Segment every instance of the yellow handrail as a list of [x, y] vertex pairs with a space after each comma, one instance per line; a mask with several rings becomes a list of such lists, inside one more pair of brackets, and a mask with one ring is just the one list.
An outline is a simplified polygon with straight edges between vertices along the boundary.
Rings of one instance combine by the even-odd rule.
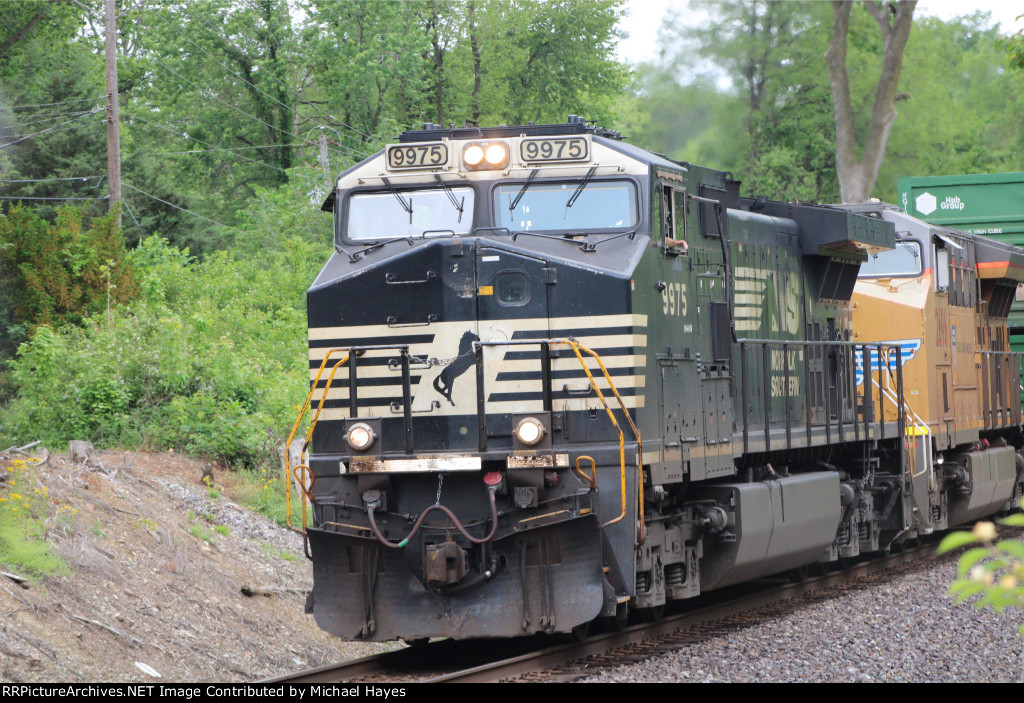
[[[573, 351], [608, 415], [619, 437], [620, 453], [620, 486], [622, 498], [622, 506], [620, 515], [603, 524], [601, 528], [620, 522], [627, 514], [627, 493], [626, 489], [624, 435], [614, 415], [580, 351], [594, 358], [617, 401], [637, 441], [638, 497], [641, 530], [644, 523], [642, 465], [642, 441], [640, 432], [634, 423], [625, 404], [600, 356], [592, 350], [571, 339], [548, 340], [550, 344], [569, 346]], [[305, 463], [305, 455], [323, 408], [337, 370], [348, 361], [351, 355], [351, 348], [335, 348], [329, 350], [325, 355], [286, 443], [285, 477], [292, 475], [290, 446], [311, 403], [312, 396], [316, 391], [321, 377], [330, 357], [335, 354], [344, 352], [346, 356], [333, 365], [307, 432], [299, 459], [303, 463], [296, 466], [294, 471], [303, 468], [311, 478], [309, 487], [295, 474], [303, 486], [306, 498], [311, 501], [312, 472]], [[291, 481], [286, 480], [286, 523], [291, 529]], [[590, 482], [592, 486], [596, 484], [596, 467], [591, 457], [580, 457], [591, 460], [594, 477]], [[299, 532], [304, 532], [306, 523], [306, 502], [303, 500], [303, 524]]]
[[[589, 483], [592, 490], [596, 487], [596, 463], [594, 459], [587, 455], [581, 455], [576, 459], [575, 469], [576, 473]], [[589, 477], [580, 469], [580, 462], [584, 460], [589, 461], [591, 465], [591, 474]]]
[[[292, 473], [298, 482], [302, 490], [304, 500], [302, 502], [302, 525], [304, 530], [307, 523], [307, 514], [306, 509], [307, 501], [312, 504], [312, 488], [315, 481], [315, 477], [308, 466], [309, 465], [301, 464], [292, 469]], [[308, 486], [306, 484], [305, 477], [308, 477], [309, 481]], [[303, 469], [303, 476], [298, 472]]]
[[[310, 404], [313, 395], [316, 391], [320, 379], [330, 357], [335, 353], [346, 352], [345, 357], [334, 365], [308, 432], [299, 458], [300, 462], [304, 462], [304, 456], [325, 401], [332, 381], [337, 368], [347, 362], [350, 356], [350, 348], [335, 348], [329, 350], [325, 355], [312, 384], [299, 415], [286, 441], [285, 452], [286, 523], [288, 527], [293, 529], [291, 523], [291, 502], [290, 477], [292, 473], [290, 447]], [[305, 502], [303, 502], [303, 528], [297, 531], [303, 532], [305, 528]]]
[[[551, 340], [551, 344], [563, 344], [571, 347], [576, 355], [595, 392], [601, 401], [619, 436], [620, 448], [620, 467], [622, 503], [622, 511], [619, 516], [601, 525], [601, 529], [621, 521], [627, 513], [625, 468], [624, 435], [589, 369], [580, 353], [581, 350], [593, 357], [600, 367], [604, 376], [617, 400], [624, 415], [637, 441], [637, 460], [638, 472], [642, 471], [642, 442], [640, 433], [633, 422], [624, 403], [599, 355], [592, 350], [571, 339]], [[640, 517], [641, 530], [644, 524], [643, 486], [642, 475], [638, 475], [638, 501]]]

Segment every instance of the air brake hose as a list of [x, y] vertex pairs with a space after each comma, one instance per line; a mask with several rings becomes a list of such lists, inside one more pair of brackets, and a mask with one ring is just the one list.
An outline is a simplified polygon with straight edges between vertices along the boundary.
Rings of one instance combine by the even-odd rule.
[[496, 486], [489, 486], [488, 495], [491, 511], [492, 527], [490, 533], [482, 538], [475, 538], [469, 534], [455, 515], [450, 509], [438, 503], [428, 507], [422, 512], [407, 536], [399, 542], [391, 542], [381, 533], [374, 517], [374, 507], [371, 503], [367, 508], [367, 515], [373, 532], [380, 543], [389, 548], [404, 548], [419, 530], [428, 515], [435, 510], [440, 510], [453, 522], [457, 530], [468, 540], [474, 544], [482, 544], [490, 541], [496, 533], [498, 521], [495, 494]]

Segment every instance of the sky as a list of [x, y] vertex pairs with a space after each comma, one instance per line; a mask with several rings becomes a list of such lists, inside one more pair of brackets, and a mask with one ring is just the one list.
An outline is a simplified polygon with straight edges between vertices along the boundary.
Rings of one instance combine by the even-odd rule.
[[[618, 53], [620, 60], [632, 63], [657, 60], [658, 44], [658, 31], [667, 10], [671, 8], [685, 9], [687, 0], [626, 0], [627, 14], [620, 23], [620, 28], [630, 35], [620, 43]], [[1024, 21], [1015, 20], [1017, 16], [1024, 14], [1024, 0], [974, 0], [967, 5], [961, 0], [925, 0], [919, 3], [915, 11], [915, 17], [926, 15], [935, 16], [945, 20], [977, 10], [991, 12], [993, 21], [1001, 24], [1004, 34], [1024, 27]]]

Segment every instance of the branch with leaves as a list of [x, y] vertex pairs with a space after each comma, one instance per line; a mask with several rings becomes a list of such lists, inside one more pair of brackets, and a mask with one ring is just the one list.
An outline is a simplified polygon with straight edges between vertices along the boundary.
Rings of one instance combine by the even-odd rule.
[[[960, 531], [949, 534], [941, 542], [938, 550], [940, 554], [973, 544], [979, 545], [964, 552], [959, 559], [957, 580], [951, 585], [949, 592], [959, 604], [980, 595], [973, 604], [977, 608], [991, 607], [999, 613], [1008, 608], [1024, 608], [1024, 542], [1018, 540], [1000, 539], [995, 523], [984, 521], [977, 523], [970, 532]], [[999, 520], [1000, 524], [1007, 526], [1024, 527], [1024, 513], [1018, 513]], [[1017, 630], [1024, 635], [1024, 623]]]

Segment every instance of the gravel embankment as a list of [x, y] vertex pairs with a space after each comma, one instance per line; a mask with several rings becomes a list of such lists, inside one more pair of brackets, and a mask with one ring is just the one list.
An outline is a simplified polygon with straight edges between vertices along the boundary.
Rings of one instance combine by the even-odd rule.
[[634, 682], [1019, 682], [1024, 681], [1024, 637], [1016, 632], [1024, 617], [1020, 610], [1001, 613], [954, 604], [945, 592], [956, 575], [956, 561], [946, 561], [876, 586], [805, 606], [779, 619], [756, 624], [685, 646], [674, 652], [631, 665], [604, 669], [582, 680], [587, 683]]

